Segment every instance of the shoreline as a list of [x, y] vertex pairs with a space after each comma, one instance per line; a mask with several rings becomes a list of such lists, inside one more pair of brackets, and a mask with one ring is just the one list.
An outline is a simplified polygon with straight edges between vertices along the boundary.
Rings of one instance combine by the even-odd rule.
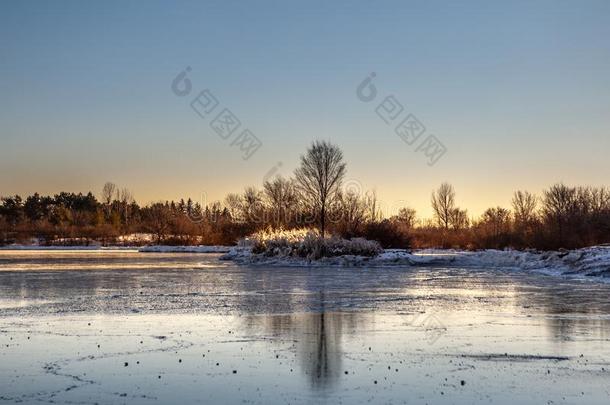
[[131, 246], [103, 246], [99, 245], [81, 246], [76, 245], [58, 246], [19, 245], [10, 245], [6, 246], [0, 246], [0, 251], [85, 251], [83, 252], [92, 251], [136, 251], [142, 253], [228, 253], [233, 246], [207, 245], [196, 245], [192, 246], [184, 245], [175, 245], [177, 246], [163, 245]]
[[409, 267], [441, 266], [478, 268], [485, 267], [504, 268], [538, 273], [548, 275], [610, 282], [610, 246], [595, 246], [567, 251], [501, 250], [487, 250], [471, 251], [448, 249], [423, 249], [417, 250], [395, 249], [385, 249], [381, 254], [371, 257], [347, 255], [321, 258], [316, 260], [290, 256], [267, 256], [263, 254], [254, 254], [249, 247], [229, 246], [176, 246], [160, 245], [138, 246], [55, 246], [14, 245], [0, 247], [0, 252], [34, 252], [39, 251], [62, 252], [102, 252], [125, 251], [147, 253], [223, 254], [218, 260], [229, 261], [241, 266], [296, 267], [368, 267], [377, 268], [401, 266]]
[[231, 261], [239, 265], [279, 267], [360, 267], [364, 266], [377, 268], [401, 266], [415, 267], [436, 266], [479, 268], [485, 267], [502, 268], [539, 273], [547, 275], [599, 281], [610, 283], [610, 246], [593, 246], [591, 247], [566, 251], [538, 251], [492, 250], [468, 251], [448, 249], [424, 249], [420, 250], [388, 249], [375, 257], [353, 256], [349, 255], [323, 258], [316, 260], [298, 257], [270, 256], [252, 253], [248, 247], [233, 247], [229, 253], [222, 255], [219, 260]]

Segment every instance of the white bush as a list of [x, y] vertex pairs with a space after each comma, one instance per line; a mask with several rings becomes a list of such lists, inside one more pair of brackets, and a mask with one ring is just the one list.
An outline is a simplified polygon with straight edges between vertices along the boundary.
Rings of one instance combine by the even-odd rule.
[[322, 238], [318, 232], [310, 229], [279, 230], [266, 229], [239, 241], [240, 246], [251, 247], [253, 253], [271, 256], [298, 257], [312, 259], [318, 259], [322, 257], [328, 257], [348, 255], [361, 256], [376, 256], [383, 251], [379, 243], [361, 238], [345, 239], [334, 236]]

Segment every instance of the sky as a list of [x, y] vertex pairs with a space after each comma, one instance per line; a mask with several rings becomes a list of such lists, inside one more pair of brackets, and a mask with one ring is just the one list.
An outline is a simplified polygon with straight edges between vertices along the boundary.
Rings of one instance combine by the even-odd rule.
[[[430, 193], [446, 180], [455, 186], [457, 203], [475, 216], [491, 205], [509, 207], [513, 190], [522, 189], [538, 193], [555, 182], [579, 185], [610, 185], [610, 1], [441, 2], [431, 1], [102, 1], [4, 1], [0, 2], [0, 195], [92, 191], [98, 195], [106, 180], [130, 189], [140, 203], [190, 197], [205, 204], [250, 185], [259, 186], [273, 174], [290, 176], [312, 140], [329, 140], [342, 148], [347, 165], [346, 187], [356, 190], [374, 190], [386, 214], [408, 205], [429, 217]], [[410, 113], [426, 128], [423, 134], [409, 145], [394, 130]], [[241, 123], [234, 133], [213, 130], [226, 107]], [[376, 96], [370, 101], [358, 96], [358, 86], [371, 74]], [[430, 135], [442, 144], [443, 155], [426, 156]], [[260, 147], [242, 149], [253, 137], [260, 141]], [[202, 104], [201, 92], [215, 99]]]

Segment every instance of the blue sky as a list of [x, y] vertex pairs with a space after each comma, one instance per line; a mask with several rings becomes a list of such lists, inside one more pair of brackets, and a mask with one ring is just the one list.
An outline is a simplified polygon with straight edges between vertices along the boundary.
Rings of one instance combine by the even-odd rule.
[[[428, 216], [430, 191], [444, 180], [456, 185], [458, 203], [475, 215], [490, 205], [508, 205], [512, 191], [525, 188], [537, 193], [552, 183], [607, 185], [610, 171], [610, 1], [458, 2], [255, 1], [161, 2], [2, 1], [0, 9], [0, 194], [99, 190], [107, 179], [132, 190], [141, 202], [184, 197], [213, 200], [251, 184], [259, 186], [267, 173], [280, 162], [279, 174], [290, 175], [300, 155], [313, 139], [330, 139], [344, 149], [350, 183], [374, 190], [388, 206], [409, 204]], [[223, 140], [188, 106], [193, 97], [206, 87], [262, 141], [262, 147], [247, 161], [230, 141]], [[424, 155], [405, 143], [374, 112], [376, 105], [391, 94], [448, 148], [446, 154], [431, 168]], [[356, 87], [372, 71], [380, 97], [370, 104], [356, 98]], [[171, 82], [188, 65], [193, 93], [179, 98], [171, 92]]]

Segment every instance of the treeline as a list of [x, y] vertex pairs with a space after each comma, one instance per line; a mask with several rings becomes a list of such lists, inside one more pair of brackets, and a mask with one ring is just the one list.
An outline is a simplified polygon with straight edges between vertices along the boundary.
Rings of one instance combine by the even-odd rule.
[[[175, 245], [210, 244], [232, 245], [239, 239], [268, 227], [289, 229], [305, 227], [315, 227], [320, 217], [305, 204], [297, 189], [294, 181], [278, 177], [273, 180], [266, 182], [262, 190], [249, 186], [241, 193], [228, 194], [223, 203], [215, 202], [204, 207], [190, 199], [177, 201], [158, 202], [143, 206], [138, 205], [127, 188], [119, 190], [113, 183], [107, 183], [98, 198], [90, 192], [86, 194], [62, 192], [53, 196], [42, 196], [36, 193], [24, 199], [19, 196], [2, 197], [0, 201], [0, 244], [25, 243], [36, 242], [51, 245], [88, 245], [96, 241], [106, 245], [134, 244], [150, 242]], [[366, 229], [376, 229], [375, 196], [358, 197], [355, 193], [338, 192], [333, 198], [333, 206], [326, 215], [330, 231], [349, 236], [358, 236]]]
[[231, 244], [235, 239], [232, 228], [233, 222], [229, 217], [228, 212], [217, 204], [203, 208], [191, 200], [174, 202], [155, 203], [143, 207], [137, 204], [127, 189], [118, 190], [114, 184], [107, 182], [99, 200], [90, 192], [88, 194], [63, 192], [52, 196], [42, 196], [35, 194], [24, 199], [19, 196], [2, 197], [0, 207], [0, 244], [29, 243], [34, 239], [40, 243], [50, 245], [88, 245], [95, 241], [107, 245], [134, 244], [150, 242], [146, 236], [150, 235], [155, 243], [182, 244]]
[[[137, 205], [128, 189], [118, 189], [113, 183], [107, 183], [98, 198], [90, 192], [86, 194], [62, 192], [53, 196], [32, 195], [24, 199], [18, 196], [3, 197], [0, 206], [0, 244], [29, 243], [34, 239], [43, 244], [90, 244], [95, 241], [107, 245], [145, 243], [151, 241], [127, 235], [148, 234], [154, 243], [173, 244], [233, 244], [238, 239], [267, 228], [289, 229], [320, 226], [320, 213], [303, 197], [295, 180], [277, 177], [264, 184], [262, 189], [248, 187], [241, 193], [229, 194], [222, 203], [218, 202], [203, 207], [190, 199], [155, 203], [144, 206]], [[552, 185], [539, 196], [523, 191], [515, 191], [510, 209], [501, 207], [488, 208], [479, 218], [469, 218], [467, 211], [456, 205], [456, 195], [452, 186], [445, 183], [433, 192], [431, 200], [434, 216], [430, 219], [418, 219], [414, 210], [405, 206], [395, 215], [385, 219], [374, 194], [338, 189], [326, 207], [325, 224], [327, 232], [348, 238], [359, 237], [377, 240], [385, 247], [434, 247], [475, 249], [486, 248], [532, 248], [543, 249], [574, 248], [610, 242], [610, 192], [607, 188], [571, 187], [561, 184]]]
[[518, 191], [513, 194], [511, 209], [500, 207], [489, 208], [479, 218], [469, 219], [466, 211], [458, 207], [455, 202], [455, 191], [451, 185], [444, 183], [432, 195], [431, 201], [434, 214], [434, 220], [424, 222], [412, 232], [414, 244], [420, 247], [439, 246], [473, 249], [510, 247], [519, 249], [530, 248], [543, 249], [576, 248], [606, 243], [610, 243], [610, 189], [603, 187], [572, 187], [561, 184], [556, 184], [543, 191], [540, 197], [525, 191]]
[[328, 232], [345, 238], [362, 237], [380, 242], [384, 248], [433, 247], [478, 249], [483, 248], [537, 248], [542, 249], [573, 248], [610, 242], [610, 192], [607, 188], [573, 187], [557, 184], [544, 191], [541, 197], [522, 191], [515, 192], [512, 202], [512, 210], [500, 207], [490, 208], [479, 218], [469, 218], [467, 211], [457, 206], [455, 192], [451, 184], [443, 183], [431, 196], [434, 219], [419, 221], [413, 208], [404, 207], [395, 215], [385, 219], [374, 194], [343, 187], [346, 166], [341, 148], [326, 141], [314, 141], [302, 156], [292, 178], [277, 177], [264, 183], [263, 188], [248, 187], [241, 193], [228, 195], [224, 201], [203, 206], [190, 200], [169, 201], [139, 206], [128, 189], [120, 189], [113, 183], [104, 184], [99, 201], [90, 191], [87, 195], [62, 192], [52, 197], [35, 194], [24, 199], [18, 196], [2, 198], [0, 208], [0, 244], [30, 242], [34, 237], [39, 244], [90, 244], [93, 240], [106, 244], [130, 244], [151, 242], [133, 235], [152, 235], [153, 242], [167, 244], [234, 244], [238, 239], [268, 228], [317, 228], [322, 237]]

